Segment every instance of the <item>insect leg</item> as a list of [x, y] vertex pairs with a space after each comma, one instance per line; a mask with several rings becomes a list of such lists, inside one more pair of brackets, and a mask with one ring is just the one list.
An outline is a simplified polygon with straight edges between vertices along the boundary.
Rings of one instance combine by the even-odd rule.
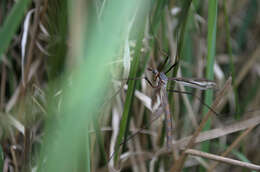
[[152, 88], [158, 88], [158, 86], [154, 86], [151, 82], [147, 77], [144, 78]]
[[175, 63], [164, 73], [166, 74], [174, 68], [178, 63], [176, 60]]

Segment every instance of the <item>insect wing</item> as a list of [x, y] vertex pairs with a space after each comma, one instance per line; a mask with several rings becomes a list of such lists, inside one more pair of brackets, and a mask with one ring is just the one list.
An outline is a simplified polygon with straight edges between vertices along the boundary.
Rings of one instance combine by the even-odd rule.
[[187, 78], [178, 78], [174, 77], [176, 78], [168, 78], [169, 81], [175, 81], [176, 83], [181, 84], [185, 86], [189, 86], [190, 87], [199, 89], [203, 90], [210, 89], [216, 89], [217, 87], [216, 83], [213, 81], [208, 80], [204, 79]]

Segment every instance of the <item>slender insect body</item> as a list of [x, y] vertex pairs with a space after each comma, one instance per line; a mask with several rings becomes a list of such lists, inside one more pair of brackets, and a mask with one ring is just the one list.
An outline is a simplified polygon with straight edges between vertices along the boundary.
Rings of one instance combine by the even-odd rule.
[[207, 80], [200, 79], [188, 78], [172, 78], [170, 79], [180, 84], [191, 87], [203, 90], [216, 88], [217, 87], [215, 82]]
[[[165, 73], [159, 71], [151, 68], [147, 69], [153, 73], [153, 80], [156, 81], [157, 85], [153, 85], [149, 79], [145, 78], [147, 81], [153, 88], [160, 89], [160, 96], [165, 116], [166, 132], [167, 144], [167, 148], [170, 149], [172, 138], [172, 129], [173, 131], [172, 123], [172, 119], [170, 111], [169, 103], [168, 102], [167, 85], [168, 81], [174, 81], [180, 84], [195, 88], [201, 89], [203, 90], [207, 89], [216, 88], [216, 86], [215, 82], [203, 79], [183, 78], [178, 78], [176, 77], [172, 78], [168, 78]], [[169, 69], [171, 69], [177, 64], [175, 64]]]
[[164, 107], [165, 122], [166, 126], [166, 139], [167, 137], [166, 142], [167, 140], [166, 144], [168, 149], [170, 149], [172, 138], [172, 132], [173, 128], [172, 123], [172, 117], [170, 111], [170, 109], [168, 101], [168, 95], [166, 89], [166, 85], [163, 85], [162, 89], [161, 87], [161, 101]]
[[[156, 89], [156, 92], [160, 92], [161, 105], [163, 108], [164, 113], [165, 117], [166, 135], [167, 140], [166, 145], [167, 143], [167, 148], [169, 149], [171, 148], [172, 134], [173, 129], [172, 125], [173, 123], [169, 104], [168, 102], [167, 85], [169, 81], [173, 81], [177, 83], [191, 87], [200, 89], [204, 90], [207, 89], [216, 88], [216, 86], [215, 82], [203, 79], [183, 78], [179, 78], [175, 77], [169, 78], [166, 75], [169, 71], [173, 69], [177, 64], [178, 63], [175, 63], [164, 73], [157, 70], [156, 69], [148, 68], [148, 70], [152, 72], [153, 76], [153, 81], [157, 82], [156, 83], [155, 86], [147, 77], [143, 77], [148, 83], [151, 87]], [[131, 138], [137, 134], [138, 133], [136, 133], [131, 136], [125, 139], [127, 140], [131, 139]], [[168, 57], [163, 64], [165, 65], [168, 59]], [[214, 112], [208, 105], [207, 107]], [[124, 142], [119, 145], [121, 145], [127, 141], [124, 141]], [[113, 156], [113, 154], [110, 158], [110, 160]], [[176, 93], [176, 90], [172, 90], [175, 91]]]
[[151, 86], [155, 88], [159, 88], [160, 90], [160, 96], [162, 104], [164, 108], [165, 121], [166, 127], [166, 144], [168, 149], [170, 149], [171, 142], [172, 138], [172, 119], [170, 111], [170, 107], [169, 107], [167, 91], [166, 91], [168, 80], [167, 76], [162, 72], [158, 72], [157, 70], [149, 69], [153, 73], [154, 77], [154, 80], [157, 80], [158, 82], [157, 86], [155, 86], [151, 85], [150, 81], [148, 81]]

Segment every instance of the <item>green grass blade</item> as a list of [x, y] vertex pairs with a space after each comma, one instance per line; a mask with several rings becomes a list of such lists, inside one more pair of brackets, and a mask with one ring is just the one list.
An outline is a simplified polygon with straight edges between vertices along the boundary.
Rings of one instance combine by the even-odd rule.
[[[128, 126], [130, 118], [130, 113], [134, 96], [134, 92], [136, 83], [136, 80], [132, 80], [130, 81], [129, 81], [127, 93], [126, 98], [126, 100], [124, 104], [124, 109], [123, 114], [121, 120], [120, 126], [119, 133], [117, 141], [115, 148], [115, 150], [119, 150], [120, 146], [122, 145], [119, 145], [123, 142], [124, 136], [128, 136], [127, 135]], [[135, 56], [135, 57], [132, 64], [131, 63], [131, 68], [129, 77], [131, 78], [135, 78], [137, 73], [139, 61], [139, 57], [137, 56]], [[115, 161], [117, 161], [118, 155], [116, 151], [115, 157]]]
[[2, 147], [2, 145], [0, 145], [0, 169], [2, 170], [4, 166], [4, 155]]
[[0, 61], [2, 57], [2, 56], [6, 51], [11, 41], [21, 22], [25, 12], [31, 1], [32, 0], [19, 0], [14, 6], [4, 22], [3, 27], [0, 28], [0, 36], [1, 40], [0, 45]]
[[[208, 21], [208, 36], [207, 40], [208, 48], [207, 62], [206, 73], [206, 78], [212, 80], [213, 80], [214, 76], [214, 64], [216, 47], [216, 43], [217, 23], [217, 14], [218, 4], [218, 0], [212, 0], [210, 1], [209, 2]], [[209, 105], [213, 104], [212, 103], [213, 97], [213, 92], [212, 90], [208, 90], [205, 94], [205, 103]], [[206, 152], [210, 151], [209, 150], [210, 142], [206, 142], [202, 144], [202, 150]], [[210, 119], [205, 125], [204, 130], [204, 131], [210, 129], [211, 123]], [[204, 114], [209, 110], [206, 108], [203, 109]]]
[[105, 150], [104, 141], [102, 137], [102, 134], [100, 128], [101, 130], [101, 125], [100, 127], [97, 117], [96, 119], [96, 115], [93, 120], [94, 124], [95, 134], [96, 132], [96, 137], [98, 144], [99, 149], [100, 151], [101, 159], [101, 163], [106, 164], [107, 164], [107, 158]]
[[[183, 2], [184, 3], [182, 9], [183, 9], [180, 15], [179, 20], [180, 21], [182, 21], [179, 27], [179, 31], [178, 29], [180, 35], [178, 35], [178, 39], [177, 54], [177, 58], [181, 58], [182, 53], [184, 45], [183, 46], [185, 38], [185, 33], [187, 25], [190, 12], [189, 13], [192, 1], [190, 0], [188, 0]], [[177, 73], [177, 69], [176, 68], [175, 73]]]
[[[185, 37], [185, 33], [187, 30], [187, 24], [190, 13], [190, 9], [192, 1], [193, 0], [186, 0], [188, 1], [183, 1], [182, 12], [181, 10], [180, 16], [178, 20], [181, 21], [182, 21], [178, 27], [177, 29], [176, 27], [177, 33], [177, 51], [176, 56], [177, 54], [176, 61], [177, 64], [172, 73], [171, 76], [174, 77], [178, 74], [177, 73], [179, 66], [179, 62], [182, 57], [183, 53], [182, 53], [185, 41], [184, 42]], [[169, 92], [168, 97], [169, 95], [169, 101], [171, 112], [175, 111], [174, 110], [173, 92]], [[170, 87], [174, 87], [174, 83], [173, 82], [169, 84]]]
[[[130, 80], [128, 84], [128, 88], [127, 92], [126, 99], [124, 106], [123, 114], [121, 119], [119, 132], [115, 148], [115, 161], [117, 161], [118, 157], [118, 151], [123, 141], [123, 139], [126, 139], [128, 131], [128, 127], [130, 119], [132, 104], [134, 96], [134, 92], [136, 84], [136, 80]], [[137, 16], [142, 16], [138, 18], [136, 18], [134, 32], [133, 30], [134, 36], [133, 36], [137, 41], [137, 43], [135, 48], [134, 49], [135, 54], [134, 54], [133, 58], [133, 62], [131, 63], [131, 67], [129, 77], [134, 79], [137, 75], [140, 57], [141, 55], [142, 42], [144, 34], [145, 22], [148, 11], [147, 9], [139, 9], [137, 12]], [[125, 147], [123, 143], [123, 150], [124, 148]]]
[[234, 82], [235, 78], [235, 74], [234, 63], [232, 50], [231, 43], [230, 29], [229, 22], [229, 17], [228, 19], [226, 0], [225, 2], [224, 0], [223, 5], [225, 20], [225, 25], [226, 33], [227, 43], [227, 47], [229, 58], [229, 66], [232, 77], [232, 83]]
[[[126, 138], [128, 130], [128, 127], [130, 119], [130, 115], [134, 94], [136, 84], [136, 80], [130, 80], [128, 84], [128, 88], [126, 98], [126, 102], [125, 100], [123, 114], [121, 120], [118, 138], [117, 137], [117, 142], [115, 148], [116, 151], [119, 149], [121, 145], [120, 145], [123, 141], [124, 138]], [[142, 38], [142, 35], [140, 40], [140, 37], [137, 43], [137, 46], [134, 57], [133, 62], [132, 61], [129, 77], [132, 78], [136, 78], [138, 70], [140, 54], [141, 44], [143, 36]], [[115, 154], [115, 161], [117, 161], [118, 156], [117, 151]]]
[[[123, 2], [119, 0], [108, 1], [103, 13], [102, 20], [98, 21], [94, 19], [87, 18], [95, 15], [80, 14], [83, 20], [89, 22], [84, 26], [84, 21], [77, 23], [82, 32], [76, 32], [74, 31], [71, 38], [77, 46], [72, 44], [72, 56], [67, 58], [81, 60], [74, 70], [62, 83], [64, 95], [64, 101], [59, 114], [61, 118], [59, 121], [55, 121], [54, 117], [50, 117], [53, 121], [49, 124], [44, 141], [41, 157], [42, 163], [39, 167], [40, 171], [95, 171], [95, 166], [91, 164], [95, 161], [95, 152], [90, 149], [92, 142], [91, 137], [87, 136], [94, 117], [93, 116], [100, 114], [100, 107], [104, 103], [107, 92], [111, 90], [108, 86], [111, 76], [109, 76], [111, 66], [106, 65], [112, 62], [124, 41], [125, 43], [126, 35], [120, 33], [125, 33], [126, 27], [129, 21], [128, 20], [133, 14], [133, 9], [140, 8], [140, 11], [145, 11], [145, 3], [138, 3], [141, 1], [135, 1]], [[74, 10], [84, 10], [83, 6], [70, 0], [68, 7], [72, 8], [70, 12]], [[144, 16], [138, 14], [136, 18], [144, 20]], [[71, 16], [71, 19], [78, 17], [78, 13], [72, 13], [76, 16]], [[137, 46], [140, 50], [142, 43], [141, 42]], [[136, 32], [140, 31], [140, 27], [136, 27]], [[76, 28], [71, 26], [72, 31]], [[138, 62], [134, 64], [138, 67]], [[138, 38], [142, 40], [142, 36]], [[142, 51], [135, 51], [140, 53]], [[70, 84], [67, 83], [69, 79]], [[75, 36], [74, 34], [79, 34]]]
[[259, 1], [257, 0], [250, 0], [250, 1], [247, 8], [245, 12], [245, 15], [242, 20], [243, 22], [240, 28], [238, 28], [238, 31], [236, 37], [237, 42], [239, 50], [240, 51], [242, 51], [245, 46], [245, 45], [247, 41], [247, 32], [248, 32], [250, 27], [253, 23], [256, 17], [258, 10], [257, 8], [258, 6]]
[[160, 23], [162, 18], [163, 12], [164, 7], [167, 5], [167, 0], [157, 0], [159, 1], [155, 1], [153, 4], [153, 7], [155, 7], [155, 10], [152, 18], [151, 21], [152, 32], [155, 32], [153, 33], [154, 35], [157, 31], [157, 27], [158, 29], [159, 23]]
[[235, 88], [234, 81], [236, 80], [235, 71], [233, 56], [232, 48], [231, 43], [230, 29], [229, 24], [229, 20], [227, 12], [226, 1], [225, 2], [224, 0], [223, 5], [225, 20], [225, 26], [227, 38], [227, 47], [229, 58], [229, 68], [232, 78], [232, 84], [234, 92], [235, 98], [236, 114], [235, 112], [236, 119], [239, 119], [240, 117], [240, 106], [238, 97], [237, 88], [236, 86]]

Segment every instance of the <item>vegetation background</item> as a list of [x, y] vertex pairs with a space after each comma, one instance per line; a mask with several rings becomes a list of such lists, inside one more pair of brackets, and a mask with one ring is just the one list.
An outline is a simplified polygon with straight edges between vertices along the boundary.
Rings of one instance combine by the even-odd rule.
[[[260, 169], [260, 117], [259, 113], [260, 93], [259, 87], [260, 65], [259, 61], [260, 51], [260, 3], [256, 0], [184, 0], [133, 0], [129, 1], [113, 0], [33, 0], [0, 0], [0, 123], [0, 169], [5, 172], [10, 171], [70, 171], [233, 171], [251, 171]], [[147, 71], [147, 67], [157, 68], [168, 56], [169, 60], [164, 69], [176, 62], [177, 66], [167, 76], [206, 78], [215, 81], [218, 86], [217, 90], [203, 91], [184, 87], [169, 83], [168, 88], [189, 92], [185, 94], [169, 93], [170, 108], [173, 119], [173, 145], [170, 150], [166, 150], [164, 115], [154, 121], [159, 101], [155, 102], [155, 91], [141, 78], [145, 76], [152, 78], [151, 74]], [[189, 136], [193, 136], [194, 140], [187, 146]], [[216, 162], [209, 159], [218, 158]], [[228, 80], [231, 75], [233, 81]]]

